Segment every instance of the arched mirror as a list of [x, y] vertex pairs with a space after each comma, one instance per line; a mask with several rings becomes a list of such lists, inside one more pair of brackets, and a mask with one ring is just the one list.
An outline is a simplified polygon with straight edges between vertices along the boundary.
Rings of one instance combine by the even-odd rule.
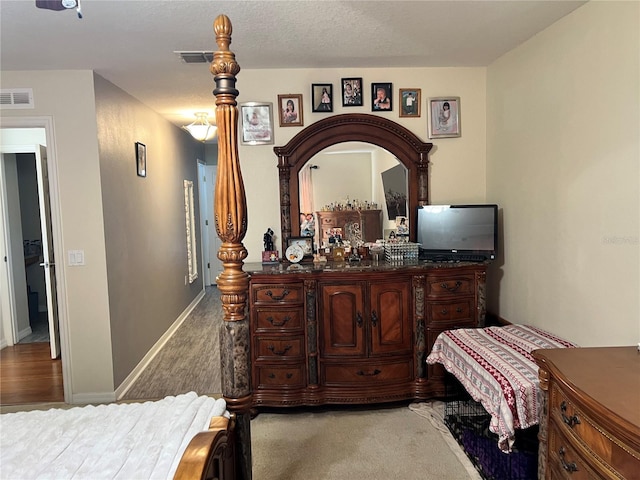
[[[373, 202], [381, 212], [382, 218], [390, 220], [393, 215], [386, 200], [380, 197], [387, 190], [382, 182], [384, 172], [389, 179], [395, 171], [406, 180], [406, 211], [409, 225], [415, 225], [418, 206], [428, 204], [428, 153], [432, 147], [432, 143], [425, 143], [404, 127], [383, 117], [365, 114], [345, 114], [329, 117], [314, 123], [297, 134], [287, 145], [273, 148], [278, 158], [280, 198], [282, 251], [286, 250], [288, 238], [301, 235], [300, 215], [310, 208], [316, 211], [326, 209], [332, 203], [356, 200], [365, 204], [365, 208], [373, 210]], [[340, 176], [342, 180], [351, 175], [348, 183], [360, 185], [350, 193], [342, 186], [342, 191], [334, 189], [325, 197], [317, 191], [310, 207], [302, 188], [305, 171], [310, 171], [312, 178], [315, 169], [318, 177]], [[344, 165], [341, 172], [339, 166], [333, 165], [330, 172], [328, 164], [355, 162], [364, 162], [366, 158], [379, 165], [367, 167], [361, 165], [356, 169]], [[375, 185], [379, 177], [383, 190], [374, 194]], [[374, 184], [369, 194], [360, 184]], [[415, 229], [410, 228], [409, 241], [415, 241]], [[327, 171], [321, 172], [323, 164], [327, 164]]]

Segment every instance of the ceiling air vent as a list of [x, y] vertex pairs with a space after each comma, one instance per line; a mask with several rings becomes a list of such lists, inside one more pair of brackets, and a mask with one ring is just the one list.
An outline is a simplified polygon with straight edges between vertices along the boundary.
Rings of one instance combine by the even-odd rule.
[[0, 89], [0, 108], [5, 109], [30, 109], [34, 108], [33, 97], [33, 90], [29, 88], [23, 88], [19, 89]]
[[175, 51], [174, 53], [178, 54], [184, 63], [210, 63], [213, 59], [213, 52], [207, 51]]

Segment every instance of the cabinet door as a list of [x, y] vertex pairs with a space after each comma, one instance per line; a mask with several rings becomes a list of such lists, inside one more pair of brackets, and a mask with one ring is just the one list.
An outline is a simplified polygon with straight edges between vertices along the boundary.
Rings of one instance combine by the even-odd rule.
[[362, 356], [366, 355], [364, 316], [364, 288], [362, 284], [330, 284], [321, 286], [321, 338], [322, 342], [321, 351], [323, 357], [340, 356]]
[[395, 282], [376, 282], [370, 284], [370, 309], [369, 316], [371, 336], [371, 355], [382, 354], [391, 354], [410, 353], [412, 349], [412, 335], [410, 290], [410, 284], [408, 280]]

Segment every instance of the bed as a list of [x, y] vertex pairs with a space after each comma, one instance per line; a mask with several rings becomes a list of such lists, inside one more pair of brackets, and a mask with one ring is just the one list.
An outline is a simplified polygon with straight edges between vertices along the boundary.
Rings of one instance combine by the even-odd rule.
[[113, 404], [9, 413], [0, 415], [1, 434], [0, 439], [0, 476], [4, 479], [120, 479], [127, 480], [216, 478], [230, 480], [234, 478], [233, 416], [227, 411], [224, 399], [216, 399], [191, 392], [158, 400], [139, 403]]
[[489, 430], [498, 436], [498, 448], [504, 452], [511, 452], [515, 438], [516, 429], [526, 429], [538, 424], [541, 405], [541, 399], [538, 376], [538, 368], [531, 354], [532, 350], [550, 348], [573, 348], [575, 344], [535, 327], [524, 325], [509, 325], [502, 327], [491, 327], [476, 329], [464, 329], [450, 330], [443, 332], [437, 337], [431, 352], [426, 360], [428, 364], [439, 363], [459, 381], [474, 401], [480, 403], [491, 417]]

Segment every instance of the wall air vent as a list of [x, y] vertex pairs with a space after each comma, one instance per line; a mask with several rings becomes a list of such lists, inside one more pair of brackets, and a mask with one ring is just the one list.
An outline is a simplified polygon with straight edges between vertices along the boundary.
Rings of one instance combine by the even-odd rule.
[[22, 88], [18, 89], [0, 89], [0, 108], [5, 109], [34, 109], [33, 94], [33, 90], [30, 88]]
[[210, 63], [213, 59], [213, 52], [209, 51], [175, 51], [174, 53], [178, 54], [184, 63], [189, 63], [187, 64], [196, 63]]

